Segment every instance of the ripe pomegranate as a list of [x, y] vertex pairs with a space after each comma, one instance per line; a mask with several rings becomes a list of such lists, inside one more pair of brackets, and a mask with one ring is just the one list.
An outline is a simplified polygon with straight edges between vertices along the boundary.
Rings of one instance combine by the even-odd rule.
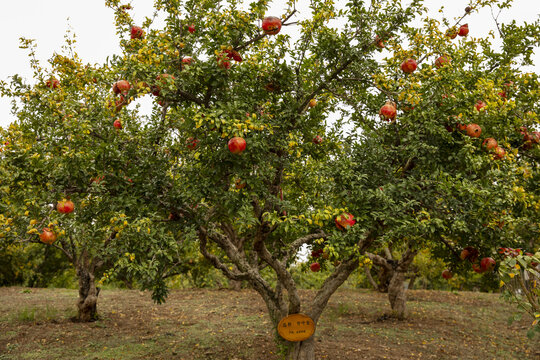
[[144, 34], [144, 32], [142, 28], [137, 26], [132, 26], [131, 29], [131, 39], [139, 39], [143, 38]]
[[477, 249], [469, 246], [463, 249], [460, 255], [460, 258], [463, 260], [468, 260], [471, 262], [472, 262], [476, 261], [479, 255], [479, 253]]
[[323, 142], [323, 138], [319, 135], [317, 135], [313, 138], [312, 142], [317, 145], [322, 143]]
[[455, 27], [448, 29], [446, 33], [446, 36], [452, 39], [455, 39], [457, 37], [459, 30]]
[[187, 57], [183, 57], [182, 62], [182, 68], [185, 65], [191, 65], [193, 62], [194, 61], [192, 57], [191, 57], [185, 56]]
[[60, 84], [58, 80], [54, 78], [50, 78], [52, 79], [46, 81], [46, 86], [50, 88], [54, 89], [58, 88], [59, 84]]
[[188, 149], [193, 150], [197, 148], [199, 141], [198, 139], [191, 137], [189, 137], [186, 141], [187, 147]]
[[312, 257], [317, 258], [321, 256], [322, 253], [323, 255], [323, 249], [318, 249], [316, 250], [312, 250], [311, 255]]
[[279, 33], [282, 26], [282, 23], [280, 18], [272, 16], [269, 16], [264, 18], [262, 24], [262, 28], [265, 34], [268, 35], [275, 35]]
[[316, 106], [317, 104], [317, 100], [315, 99], [311, 99], [309, 102], [309, 107], [312, 108]]
[[506, 153], [504, 149], [498, 146], [494, 149], [495, 154], [494, 155], [494, 160], [500, 160], [504, 158]]
[[50, 245], [56, 241], [57, 237], [55, 233], [48, 228], [43, 228], [42, 232], [39, 236], [41, 241], [46, 244]]
[[344, 213], [336, 217], [335, 222], [337, 228], [341, 230], [345, 229], [346, 230], [350, 227], [354, 225], [356, 222], [353, 215], [349, 213]]
[[442, 277], [447, 280], [451, 279], [453, 277], [453, 273], [448, 269], [444, 269], [442, 273]]
[[57, 210], [59, 213], [66, 214], [70, 213], [74, 211], [74, 203], [70, 200], [62, 200], [64, 201], [59, 201], [57, 204]]
[[122, 124], [120, 120], [118, 119], [116, 119], [113, 123], [114, 128], [119, 130], [122, 129]]
[[526, 142], [531, 142], [531, 144], [536, 144], [540, 142], [540, 132], [534, 132], [530, 133], [526, 133], [523, 138], [523, 141]]
[[385, 48], [384, 42], [377, 34], [374, 39], [374, 45], [381, 49]]
[[492, 150], [496, 148], [498, 146], [498, 142], [493, 138], [487, 138], [483, 141], [482, 146], [483, 146], [488, 150]]
[[321, 267], [319, 263], [317, 262], [315, 262], [310, 265], [310, 270], [313, 272], [317, 272], [319, 271]]
[[464, 37], [462, 36], [467, 36], [467, 35], [469, 32], [468, 24], [464, 24], [459, 28], [458, 35]]
[[150, 87], [151, 91], [151, 93], [155, 96], [160, 96], [161, 94], [161, 86], [171, 83], [172, 83], [176, 80], [174, 76], [167, 73], [165, 73], [158, 76], [157, 75], [156, 82], [157, 84]]
[[217, 60], [216, 60], [219, 67], [226, 70], [230, 69], [231, 65], [230, 59], [228, 57], [225, 52], [224, 52], [219, 55], [218, 54]]
[[113, 84], [113, 92], [116, 94], [121, 94], [119, 93], [125, 94], [129, 91], [131, 87], [128, 81], [124, 80], [121, 80]]
[[444, 66], [449, 64], [452, 61], [446, 56], [442, 56], [438, 58], [437, 58], [435, 62], [435, 66], [438, 68], [440, 68]]
[[409, 58], [402, 63], [401, 66], [402, 71], [406, 73], [411, 73], [415, 71], [417, 67], [417, 63], [414, 59], [410, 58]]
[[395, 119], [397, 111], [396, 108], [395, 103], [390, 101], [387, 101], [381, 108], [379, 113], [383, 119], [384, 118], [386, 120], [391, 121]]
[[482, 269], [482, 267], [477, 264], [473, 264], [472, 266], [473, 270], [477, 273], [483, 273], [487, 270]]
[[480, 137], [482, 130], [480, 126], [476, 124], [469, 124], [468, 126], [467, 124], [466, 131], [468, 136], [476, 138]]
[[224, 52], [229, 59], [232, 59], [236, 61], [237, 62], [242, 62], [243, 60], [241, 56], [237, 51], [233, 50], [224, 50]]
[[246, 140], [241, 137], [233, 137], [233, 138], [229, 140], [228, 145], [229, 151], [234, 154], [241, 154], [246, 148]]
[[479, 111], [480, 111], [488, 105], [484, 102], [485, 101], [480, 100], [479, 99], [475, 105], [476, 110]]
[[190, 33], [194, 33], [195, 31], [195, 26], [196, 25], [192, 24], [188, 26], [188, 30]]
[[485, 272], [486, 271], [490, 271], [494, 268], [496, 263], [494, 259], [490, 257], [485, 257], [487, 258], [482, 258], [480, 264], [481, 269]]

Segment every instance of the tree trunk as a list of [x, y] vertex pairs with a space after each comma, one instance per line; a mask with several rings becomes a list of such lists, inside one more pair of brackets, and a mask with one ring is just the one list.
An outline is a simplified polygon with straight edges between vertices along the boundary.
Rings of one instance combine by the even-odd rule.
[[412, 290], [414, 286], [417, 276], [417, 274], [415, 273], [410, 277], [407, 289], [410, 290]]
[[288, 352], [286, 358], [288, 360], [315, 360], [315, 348], [314, 335], [308, 339], [301, 342], [289, 343]]
[[405, 252], [394, 270], [388, 289], [388, 295], [391, 307], [394, 313], [399, 320], [406, 318], [406, 290], [404, 286], [405, 276], [417, 252], [409, 247]]
[[78, 313], [77, 320], [83, 322], [95, 321], [98, 318], [97, 313], [97, 301], [100, 289], [95, 284], [94, 274], [86, 268], [82, 266], [78, 266], [77, 270], [77, 274], [79, 282], [79, 298], [77, 302]]
[[239, 291], [242, 289], [242, 281], [233, 280], [229, 279], [229, 288], [230, 290]]
[[388, 288], [388, 295], [391, 307], [398, 319], [404, 319], [406, 315], [406, 291], [404, 287], [404, 283], [405, 277], [403, 272], [399, 271], [395, 271], [393, 276], [390, 281], [390, 284]]
[[388, 269], [387, 267], [381, 266], [379, 270], [378, 278], [379, 280], [377, 290], [382, 293], [387, 293], [389, 290], [390, 283], [392, 278], [393, 278], [395, 272], [392, 268]]

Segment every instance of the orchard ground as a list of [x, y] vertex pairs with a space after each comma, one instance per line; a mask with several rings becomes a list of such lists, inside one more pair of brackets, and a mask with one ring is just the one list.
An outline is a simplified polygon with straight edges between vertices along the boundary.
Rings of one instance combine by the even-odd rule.
[[[173, 359], [200, 360], [204, 359], [229, 360], [251, 359], [262, 360], [278, 359], [272, 338], [273, 330], [261, 298], [252, 289], [236, 292], [225, 290], [173, 290], [164, 305], [156, 305], [151, 301], [149, 293], [132, 290], [102, 290], [98, 307], [101, 319], [90, 323], [74, 323], [68, 319], [74, 315], [76, 290], [9, 287], [0, 290], [0, 359]], [[322, 316], [316, 332], [318, 358], [335, 360], [376, 359], [540, 359], [540, 339], [527, 340], [528, 319], [508, 325], [507, 319], [514, 309], [502, 301], [497, 294], [416, 290], [410, 291], [408, 306], [411, 313], [406, 321], [398, 321], [384, 315], [388, 312], [387, 295], [365, 290], [353, 290], [343, 289], [334, 295]], [[303, 300], [315, 295], [311, 290], [301, 290]]]

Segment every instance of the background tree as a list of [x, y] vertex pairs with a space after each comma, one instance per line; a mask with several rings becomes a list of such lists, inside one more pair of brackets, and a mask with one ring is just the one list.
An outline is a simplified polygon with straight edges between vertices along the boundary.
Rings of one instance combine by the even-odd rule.
[[[79, 284], [78, 318], [81, 322], [97, 319], [98, 284], [126, 270], [128, 274], [138, 274], [142, 286], [154, 289], [156, 299], [162, 298], [166, 292], [164, 279], [177, 273], [183, 256], [180, 237], [172, 222], [166, 221], [169, 214], [147, 199], [145, 192], [145, 173], [132, 155], [138, 152], [137, 138], [144, 136], [144, 127], [135, 122], [131, 123], [131, 113], [122, 109], [130, 100], [123, 94], [115, 95], [111, 88], [111, 73], [107, 67], [84, 65], [73, 50], [73, 40], [68, 38], [64, 55], [57, 54], [49, 61], [53, 71], [49, 73], [34, 60], [30, 63], [35, 72], [36, 85], [26, 84], [16, 75], [11, 84], [2, 84], [2, 94], [20, 100], [13, 105], [18, 121], [2, 132], [3, 151], [0, 156], [0, 168], [2, 172], [1, 235], [4, 246], [36, 243], [60, 250], [74, 267]], [[142, 255], [147, 258], [138, 268], [124, 266]], [[33, 59], [34, 49], [31, 41], [23, 39], [23, 46], [30, 48], [30, 55]]]
[[[431, 247], [435, 255], [446, 260], [453, 272], [470, 271], [471, 267], [478, 272], [486, 272], [481, 267], [481, 258], [496, 257], [497, 247], [508, 245], [537, 247], [539, 243], [526, 240], [531, 236], [538, 240], [538, 227], [529, 222], [537, 217], [538, 209], [531, 205], [535, 190], [528, 194], [518, 185], [531, 175], [526, 169], [538, 166], [538, 121], [538, 75], [523, 71], [523, 67], [531, 64], [531, 48], [539, 45], [538, 23], [526, 25], [497, 25], [503, 45], [501, 51], [496, 51], [487, 39], [474, 39], [474, 33], [463, 30], [463, 18], [487, 3], [475, 2], [454, 25], [445, 19], [443, 27], [433, 19], [424, 18], [420, 27], [407, 27], [386, 37], [384, 44], [391, 55], [375, 67], [371, 81], [365, 79], [365, 67], [352, 68], [352, 74], [339, 80], [348, 85], [345, 92], [333, 92], [354, 111], [351, 119], [362, 129], [361, 135], [351, 135], [350, 162], [338, 159], [342, 166], [337, 178], [341, 192], [346, 193], [353, 213], [378, 220], [382, 228], [374, 247], [382, 250], [390, 246], [403, 247], [404, 257], [401, 261], [390, 261], [372, 254], [370, 258], [384, 267], [392, 274], [388, 289], [391, 306], [400, 318], [405, 316], [403, 279], [409, 261], [420, 248]], [[462, 263], [461, 250], [470, 246], [477, 254]], [[530, 202], [516, 206], [518, 196], [525, 196]], [[505, 8], [510, 5], [491, 2], [491, 6]], [[527, 223], [526, 231], [520, 231], [522, 221]], [[364, 102], [367, 93], [371, 101]], [[380, 119], [374, 116], [379, 111]]]

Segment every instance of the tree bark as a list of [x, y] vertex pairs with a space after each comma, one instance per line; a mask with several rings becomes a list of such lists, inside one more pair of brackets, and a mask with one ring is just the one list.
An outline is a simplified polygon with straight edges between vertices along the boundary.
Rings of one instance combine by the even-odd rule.
[[229, 279], [229, 289], [232, 290], [236, 291], [240, 291], [242, 287], [242, 281], [233, 280]]
[[398, 319], [404, 319], [406, 316], [406, 294], [404, 284], [405, 277], [403, 272], [394, 271], [394, 275], [391, 279], [390, 284], [388, 288], [388, 296], [390, 303], [392, 309]]
[[79, 297], [77, 303], [78, 315], [76, 320], [83, 322], [88, 322], [97, 320], [98, 317], [97, 312], [97, 301], [100, 289], [95, 284], [95, 276], [90, 270], [80, 264], [77, 268], [77, 274], [79, 282]]
[[290, 350], [286, 358], [288, 360], [315, 360], [315, 347], [314, 336], [301, 342], [292, 343], [288, 350]]
[[405, 318], [407, 314], [406, 303], [406, 290], [404, 286], [405, 279], [405, 275], [409, 268], [417, 252], [417, 251], [408, 248], [403, 255], [393, 273], [388, 289], [388, 297], [392, 310], [397, 318], [401, 320]]
[[377, 283], [373, 278], [373, 277], [371, 273], [371, 269], [369, 266], [365, 266], [365, 273], [368, 280], [374, 289], [376, 290], [378, 289], [378, 285]]

